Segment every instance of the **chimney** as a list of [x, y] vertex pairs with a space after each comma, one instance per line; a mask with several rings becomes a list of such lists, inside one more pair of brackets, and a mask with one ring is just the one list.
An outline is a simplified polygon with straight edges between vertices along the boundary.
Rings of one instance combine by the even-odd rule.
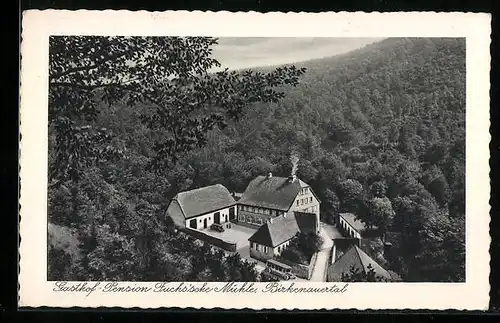
[[272, 174], [270, 171], [267, 176], [268, 180], [270, 178], [272, 178]]

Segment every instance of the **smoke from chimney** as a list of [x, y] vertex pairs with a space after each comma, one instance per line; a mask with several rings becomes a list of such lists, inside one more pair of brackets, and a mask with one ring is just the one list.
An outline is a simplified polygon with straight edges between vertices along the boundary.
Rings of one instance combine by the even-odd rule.
[[290, 156], [290, 159], [292, 166], [290, 177], [294, 179], [296, 178], [296, 173], [298, 168], [299, 156], [297, 152], [293, 150]]

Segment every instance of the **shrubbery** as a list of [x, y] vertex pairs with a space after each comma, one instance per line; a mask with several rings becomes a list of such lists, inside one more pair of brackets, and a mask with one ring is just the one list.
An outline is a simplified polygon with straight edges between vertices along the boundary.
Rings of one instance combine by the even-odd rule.
[[309, 264], [313, 254], [319, 251], [323, 242], [322, 238], [318, 235], [314, 233], [305, 234], [303, 233], [298, 233], [290, 242], [290, 243], [281, 254], [281, 258], [300, 264], [307, 265]]

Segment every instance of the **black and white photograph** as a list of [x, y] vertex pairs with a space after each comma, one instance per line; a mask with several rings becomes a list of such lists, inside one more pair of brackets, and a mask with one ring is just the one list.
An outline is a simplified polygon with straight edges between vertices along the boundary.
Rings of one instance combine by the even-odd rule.
[[51, 36], [49, 42], [49, 112], [47, 264], [48, 281], [136, 281], [261, 282], [291, 280], [321, 282], [465, 282], [465, 38], [262, 38]]
[[490, 287], [489, 123], [490, 17], [479, 13], [278, 13], [82, 11], [29, 11], [23, 17], [20, 90], [19, 307], [76, 307], [285, 310], [355, 309], [360, 310], [482, 310], [488, 307]]

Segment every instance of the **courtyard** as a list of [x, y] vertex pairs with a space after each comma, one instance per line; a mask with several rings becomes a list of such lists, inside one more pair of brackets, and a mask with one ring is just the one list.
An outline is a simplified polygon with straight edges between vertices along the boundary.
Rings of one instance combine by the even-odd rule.
[[258, 230], [255, 228], [251, 228], [233, 223], [224, 223], [223, 225], [225, 230], [224, 232], [220, 232], [213, 230], [209, 228], [201, 230], [205, 234], [221, 239], [228, 242], [236, 242], [236, 246], [237, 250], [241, 257], [249, 261], [258, 263], [257, 264], [256, 268], [260, 271], [264, 270], [265, 264], [262, 262], [250, 257], [250, 248], [248, 239]]
[[344, 236], [335, 225], [329, 224], [322, 222], [321, 223], [321, 227], [326, 235], [327, 236], [332, 240], [343, 238], [344, 238]]

